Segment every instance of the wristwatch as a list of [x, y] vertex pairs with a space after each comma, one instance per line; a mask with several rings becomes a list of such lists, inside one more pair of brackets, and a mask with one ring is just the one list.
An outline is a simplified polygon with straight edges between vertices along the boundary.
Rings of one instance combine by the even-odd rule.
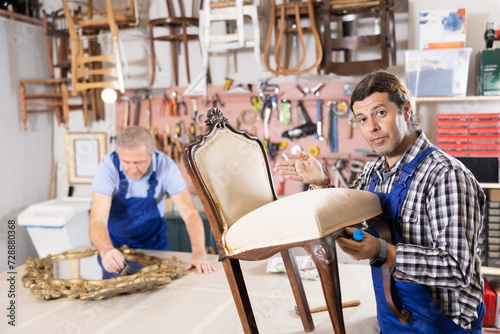
[[370, 266], [376, 267], [380, 267], [384, 264], [386, 263], [387, 245], [386, 241], [383, 239], [379, 238], [378, 240], [380, 241], [381, 245], [381, 249], [379, 254], [378, 257], [374, 258], [375, 259], [370, 260]]

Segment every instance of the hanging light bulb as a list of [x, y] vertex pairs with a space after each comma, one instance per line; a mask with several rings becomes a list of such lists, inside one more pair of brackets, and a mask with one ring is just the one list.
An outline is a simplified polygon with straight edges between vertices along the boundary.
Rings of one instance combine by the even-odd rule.
[[101, 96], [102, 100], [106, 103], [113, 103], [115, 102], [117, 98], [117, 94], [115, 90], [108, 88], [107, 88], [102, 91]]

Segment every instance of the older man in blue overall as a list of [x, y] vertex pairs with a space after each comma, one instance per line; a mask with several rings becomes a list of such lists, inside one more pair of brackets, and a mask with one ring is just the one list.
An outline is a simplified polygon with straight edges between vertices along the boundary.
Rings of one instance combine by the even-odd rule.
[[205, 240], [203, 223], [176, 163], [163, 153], [155, 150], [153, 135], [144, 128], [135, 126], [124, 129], [117, 138], [117, 150], [105, 156], [100, 163], [92, 184], [93, 197], [89, 225], [89, 232], [91, 240], [99, 252], [98, 260], [103, 268], [103, 278], [116, 277], [124, 265], [124, 257], [118, 249], [123, 245], [133, 248], [161, 250], [169, 250], [164, 217], [166, 194], [170, 195], [182, 218], [186, 224], [191, 243], [193, 257], [186, 269], [196, 268], [199, 273], [210, 273], [214, 271], [214, 267], [207, 259], [205, 251]]
[[[384, 71], [379, 71], [369, 75], [360, 82], [352, 93], [350, 105], [364, 138], [381, 157], [366, 165], [362, 173], [350, 187], [372, 191], [379, 196], [387, 222], [393, 236], [393, 244], [369, 234], [360, 242], [337, 237], [338, 246], [356, 260], [371, 259], [373, 283], [377, 302], [377, 316], [382, 333], [469, 333], [480, 334], [485, 310], [483, 299], [483, 281], [479, 256], [478, 239], [483, 223], [483, 217], [486, 201], [484, 193], [473, 175], [462, 163], [432, 145], [414, 119], [414, 112], [409, 91], [396, 76]], [[312, 188], [332, 187], [330, 180], [318, 161], [309, 155], [299, 151], [298, 160], [278, 162], [275, 169], [287, 178], [310, 184]], [[384, 296], [383, 269], [393, 281], [392, 295], [397, 306], [395, 312]], [[400, 320], [401, 310], [405, 312], [405, 321]], [[355, 230], [347, 228], [347, 232], [351, 234]]]

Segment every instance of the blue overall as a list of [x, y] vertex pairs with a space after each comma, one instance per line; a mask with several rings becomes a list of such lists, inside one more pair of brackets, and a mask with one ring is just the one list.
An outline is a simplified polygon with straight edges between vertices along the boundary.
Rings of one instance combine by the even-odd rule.
[[[421, 333], [430, 334], [441, 333], [446, 334], [457, 333], [469, 333], [480, 334], [485, 311], [484, 301], [477, 307], [478, 317], [471, 323], [471, 331], [467, 332], [448, 318], [437, 306], [424, 286], [419, 284], [401, 281], [395, 281], [397, 292], [392, 294], [395, 304], [410, 311], [412, 315], [404, 326], [390, 309], [385, 298], [383, 285], [382, 268], [371, 267], [372, 277], [377, 304], [377, 318], [383, 334], [403, 333]], [[404, 200], [417, 167], [424, 158], [438, 147], [430, 147], [419, 154], [410, 162], [403, 165], [399, 176], [395, 183], [391, 193], [379, 193], [374, 191], [379, 178], [376, 173], [368, 190], [378, 195], [385, 215], [388, 219], [389, 227], [394, 238], [393, 243], [403, 243], [398, 220], [402, 204]]]
[[[126, 198], [128, 183], [124, 173], [120, 169], [120, 163], [117, 153], [113, 151], [112, 155], [113, 161], [119, 173], [120, 182], [117, 196], [114, 197], [112, 201], [108, 223], [108, 229], [110, 237], [114, 247], [117, 248], [126, 245], [131, 248], [162, 250], [169, 250], [166, 229], [166, 224], [158, 209], [155, 197], [155, 189], [158, 183], [156, 176], [156, 164], [148, 181], [149, 185], [146, 198], [133, 197]], [[117, 276], [117, 274], [106, 272], [103, 267], [103, 279]], [[135, 271], [141, 267], [132, 262], [127, 262]], [[100, 255], [98, 259], [100, 265], [102, 266]], [[158, 162], [158, 155], [156, 152], [156, 157]]]

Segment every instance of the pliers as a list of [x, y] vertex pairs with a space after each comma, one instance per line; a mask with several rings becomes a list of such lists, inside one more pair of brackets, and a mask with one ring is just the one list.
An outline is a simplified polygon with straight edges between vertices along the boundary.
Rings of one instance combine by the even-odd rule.
[[172, 116], [178, 116], [179, 114], [177, 108], [177, 94], [174, 90], [171, 94], [171, 98], [169, 101], [169, 115]]
[[180, 113], [180, 106], [182, 106], [184, 111], [184, 115], [187, 115], [187, 109], [186, 104], [183, 99], [182, 96], [183, 95], [179, 95], [177, 102], [176, 110], [178, 116]]

